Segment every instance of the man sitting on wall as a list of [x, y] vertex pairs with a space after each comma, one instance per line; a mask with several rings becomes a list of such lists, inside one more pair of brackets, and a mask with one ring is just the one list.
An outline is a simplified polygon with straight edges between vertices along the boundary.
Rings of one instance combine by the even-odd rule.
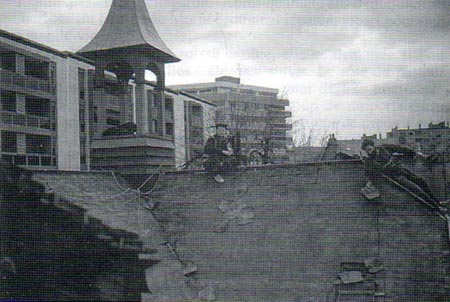
[[223, 183], [224, 179], [222, 178], [221, 173], [229, 169], [232, 164], [232, 160], [233, 150], [229, 136], [229, 132], [226, 124], [216, 124], [216, 134], [208, 139], [205, 146], [203, 155], [205, 159], [204, 164], [205, 169], [212, 174], [215, 181], [219, 183]]
[[435, 208], [442, 210], [439, 201], [435, 198], [431, 189], [425, 179], [406, 168], [396, 157], [400, 157], [404, 159], [412, 161], [417, 158], [429, 161], [433, 158], [425, 155], [410, 148], [398, 145], [385, 145], [375, 146], [373, 140], [368, 139], [363, 141], [361, 149], [367, 153], [367, 157], [365, 161], [367, 174], [370, 179], [374, 180], [382, 175], [384, 175], [402, 183], [406, 183], [407, 187], [412, 187], [417, 193]]

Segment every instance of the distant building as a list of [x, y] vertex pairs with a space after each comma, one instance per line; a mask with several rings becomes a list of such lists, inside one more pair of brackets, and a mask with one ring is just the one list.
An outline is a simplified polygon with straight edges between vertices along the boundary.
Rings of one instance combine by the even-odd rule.
[[391, 131], [387, 133], [387, 139], [395, 143], [409, 146], [417, 150], [430, 154], [450, 153], [450, 126], [444, 122], [434, 124], [429, 123], [427, 128], [422, 128], [420, 124], [418, 128], [414, 129], [406, 128], [401, 129], [397, 127], [392, 129]]
[[374, 141], [375, 145], [379, 145], [391, 142], [386, 139], [381, 139], [381, 133], [379, 137], [375, 134], [367, 136], [365, 133], [360, 139], [344, 139], [346, 140], [337, 139], [334, 134], [331, 134], [330, 138], [329, 138], [322, 157], [322, 160], [338, 160], [343, 159], [343, 160], [355, 158], [360, 158], [364, 153], [361, 148], [363, 140], [369, 139]]
[[286, 121], [293, 115], [286, 109], [289, 105], [289, 100], [278, 98], [278, 90], [275, 89], [241, 84], [240, 79], [234, 77], [225, 76], [217, 78], [214, 83], [204, 83], [180, 85], [171, 86], [172, 89], [184, 91], [211, 101], [217, 105], [216, 121], [220, 123], [226, 123], [234, 135], [239, 135], [241, 143], [242, 153], [247, 155], [253, 150], [261, 148], [261, 144], [266, 140], [270, 142], [270, 147], [275, 154], [281, 155], [286, 153], [286, 146], [291, 143], [292, 139], [288, 132], [293, 126]]
[[328, 142], [326, 154], [326, 159], [334, 159], [340, 155], [357, 157], [362, 154], [361, 146], [363, 139], [370, 139], [374, 141], [375, 145], [388, 144], [396, 144], [406, 146], [429, 155], [442, 155], [442, 159], [446, 161], [450, 160], [450, 127], [448, 123], [442, 122], [434, 124], [429, 123], [427, 128], [422, 128], [420, 124], [418, 128], [402, 128], [394, 127], [391, 131], [386, 133], [386, 137], [384, 138], [375, 134], [370, 136], [363, 135], [361, 139], [339, 140], [329, 140]]
[[[114, 0], [107, 18], [97, 35], [76, 54], [59, 51], [5, 31], [0, 31], [0, 149], [2, 158], [18, 165], [42, 169], [75, 170], [88, 170], [92, 169], [113, 170], [128, 174], [150, 173], [159, 167], [163, 169], [172, 169], [200, 153], [214, 123], [216, 106], [198, 96], [192, 96], [187, 93], [169, 90], [165, 86], [165, 64], [179, 61], [160, 38], [151, 20], [144, 0], [124, 1]], [[145, 80], [145, 71], [150, 71], [156, 76], [156, 83]]]

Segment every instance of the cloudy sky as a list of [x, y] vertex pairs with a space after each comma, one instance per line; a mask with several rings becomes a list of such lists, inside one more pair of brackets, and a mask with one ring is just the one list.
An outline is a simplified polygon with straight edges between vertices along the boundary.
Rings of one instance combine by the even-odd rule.
[[[355, 0], [201, 0], [197, 1], [175, 0], [146, 0], [147, 6], [160, 35], [169, 47], [183, 61], [167, 66], [167, 84], [180, 84], [213, 81], [215, 77], [223, 75], [240, 76], [244, 84], [265, 86], [279, 89], [281, 96], [290, 99], [294, 120], [300, 120], [308, 128], [315, 128], [317, 133], [334, 132], [341, 138], [357, 138], [363, 134], [384, 133], [394, 127], [416, 126], [450, 119], [450, 0], [437, 1]], [[0, 0], [0, 28], [62, 50], [76, 51], [86, 44], [100, 28], [107, 14], [112, 0]]]

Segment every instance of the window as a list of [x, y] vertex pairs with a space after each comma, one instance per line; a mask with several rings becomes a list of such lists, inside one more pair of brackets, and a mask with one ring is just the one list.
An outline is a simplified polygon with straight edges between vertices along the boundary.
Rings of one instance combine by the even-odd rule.
[[1, 53], [0, 56], [0, 67], [3, 69], [8, 70], [14, 72], [16, 71], [16, 56], [14, 52], [9, 52], [5, 53]]
[[55, 86], [56, 84], [56, 63], [54, 62], [50, 62], [49, 67], [49, 82], [51, 86]]
[[48, 99], [44, 99], [32, 96], [26, 96], [25, 105], [25, 110], [27, 114], [35, 115], [45, 117], [50, 117], [50, 100]]
[[36, 135], [26, 135], [26, 152], [28, 153], [43, 154], [50, 154], [51, 152], [51, 140], [50, 136]]
[[41, 61], [33, 58], [27, 57], [25, 59], [25, 73], [26, 75], [45, 80], [49, 80], [49, 62]]
[[1, 94], [1, 98], [2, 110], [6, 111], [15, 112], [16, 112], [16, 93], [11, 91], [2, 91]]
[[166, 123], [166, 135], [171, 136], [175, 135], [174, 134], [174, 127], [173, 123]]
[[41, 157], [41, 165], [44, 166], [51, 166], [51, 158], [49, 157]]
[[165, 101], [165, 110], [172, 112], [173, 112], [173, 100], [169, 98], [166, 98]]
[[1, 151], [3, 152], [16, 153], [17, 151], [17, 135], [15, 132], [3, 131], [1, 133]]
[[85, 90], [86, 92], [85, 85], [85, 70], [80, 68], [78, 70], [78, 76], [79, 94], [79, 99], [82, 100], [85, 98]]
[[13, 161], [13, 156], [11, 155], [1, 155], [2, 160], [3, 160], [8, 163], [11, 163], [12, 165]]
[[98, 116], [97, 114], [98, 108], [99, 107], [95, 106], [93, 108], [93, 119], [94, 123], [97, 123], [98, 121]]
[[26, 156], [16, 156], [12, 157], [14, 158], [14, 164], [19, 165], [26, 165]]
[[197, 117], [201, 117], [202, 115], [202, 107], [200, 106], [193, 105], [191, 108], [192, 116]]
[[79, 108], [79, 118], [80, 122], [84, 122], [85, 120], [85, 112], [83, 108]]
[[29, 156], [28, 159], [28, 165], [34, 166], [38, 166], [40, 165], [39, 162], [39, 157], [37, 156]]

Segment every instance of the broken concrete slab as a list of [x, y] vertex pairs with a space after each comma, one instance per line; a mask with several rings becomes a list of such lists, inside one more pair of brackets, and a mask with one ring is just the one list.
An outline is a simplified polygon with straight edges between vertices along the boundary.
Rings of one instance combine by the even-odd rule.
[[241, 225], [246, 225], [253, 222], [253, 217], [254, 219], [255, 215], [250, 209], [245, 209], [241, 211], [238, 216], [238, 224]]
[[216, 301], [216, 296], [214, 292], [214, 288], [211, 286], [209, 286], [199, 291], [198, 296], [198, 298], [202, 301]]
[[367, 200], [373, 200], [380, 197], [381, 195], [378, 189], [377, 189], [370, 181], [366, 183], [365, 188], [364, 186], [361, 190], [361, 192]]
[[375, 258], [368, 258], [364, 260], [364, 263], [368, 271], [373, 274], [376, 273], [377, 273], [385, 269], [383, 264], [379, 259]]
[[217, 233], [222, 233], [226, 232], [226, 231], [228, 228], [228, 222], [230, 221], [226, 220], [222, 222], [215, 228], [214, 232]]
[[198, 269], [197, 270], [197, 266], [194, 263], [190, 262], [189, 262], [183, 264], [183, 270], [182, 272], [184, 276], [187, 276], [196, 273]]
[[361, 272], [359, 271], [346, 271], [338, 274], [339, 277], [345, 285], [346, 284], [353, 283], [362, 282], [365, 280]]

